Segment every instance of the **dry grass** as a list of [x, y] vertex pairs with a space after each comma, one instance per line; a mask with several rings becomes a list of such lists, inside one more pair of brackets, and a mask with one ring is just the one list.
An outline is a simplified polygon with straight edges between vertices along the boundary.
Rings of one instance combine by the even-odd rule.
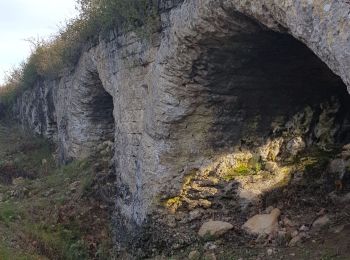
[[[52, 149], [50, 144], [40, 138], [36, 138], [27, 134], [15, 126], [0, 125], [0, 259], [90, 259], [108, 259], [110, 253], [109, 216], [107, 210], [100, 201], [94, 197], [92, 193], [87, 194], [87, 190], [91, 189], [92, 179], [94, 174], [88, 161], [78, 161], [62, 167], [57, 167], [52, 155]], [[44, 158], [47, 163], [47, 169], [43, 169], [42, 162]], [[6, 178], [1, 182], [2, 177]]]

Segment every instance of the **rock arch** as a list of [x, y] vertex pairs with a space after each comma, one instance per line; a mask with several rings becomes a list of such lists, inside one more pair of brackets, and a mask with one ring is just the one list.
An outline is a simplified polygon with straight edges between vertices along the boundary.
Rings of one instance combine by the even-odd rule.
[[59, 121], [60, 154], [62, 155], [61, 161], [68, 161], [72, 159], [82, 159], [94, 155], [98, 152], [98, 146], [107, 141], [114, 142], [115, 122], [113, 113], [114, 107], [112, 95], [106, 90], [101, 80], [95, 63], [86, 55], [81, 59], [77, 70], [74, 74], [74, 80], [68, 82], [63, 89], [59, 89], [62, 91], [59, 95], [65, 96], [66, 106], [60, 108], [58, 115]]
[[[350, 7], [346, 1], [308, 0], [161, 0], [162, 31], [154, 34], [150, 43], [145, 43], [134, 33], [111, 32], [110, 37], [101, 41], [95, 46], [87, 46], [74, 70], [66, 72], [63, 77], [52, 83], [54, 130], [57, 122], [58, 141], [62, 161], [89, 156], [102, 141], [115, 139], [115, 163], [117, 183], [116, 209], [114, 219], [120, 239], [128, 240], [129, 236], [137, 235], [140, 227], [148, 218], [161, 199], [174, 196], [179, 192], [185, 176], [190, 170], [208, 165], [219, 155], [232, 149], [241, 141], [243, 135], [253, 124], [262, 139], [267, 133], [275, 117], [292, 115], [307, 103], [317, 105], [328, 97], [328, 92], [346, 100], [345, 85], [350, 86]], [[26, 102], [20, 102], [18, 106], [33, 111], [29, 106], [35, 105], [33, 94]], [[33, 130], [36, 126], [31, 119], [31, 113], [22, 113], [32, 124]], [[348, 139], [346, 133], [337, 137]], [[260, 113], [266, 109], [269, 113]]]
[[[145, 133], [141, 141], [145, 151], [152, 151], [146, 158], [153, 163], [154, 167], [142, 167], [137, 181], [138, 185], [137, 194], [130, 194], [131, 200], [125, 208], [132, 208], [132, 223], [141, 224], [149, 211], [155, 197], [177, 195], [187, 171], [210, 163], [217, 154], [237, 144], [246, 128], [247, 114], [258, 115], [266, 107], [272, 115], [291, 113], [309, 103], [318, 104], [331, 93], [347, 99], [344, 84], [349, 85], [350, 75], [348, 71], [350, 62], [349, 41], [350, 32], [348, 12], [350, 7], [345, 2], [311, 1], [269, 1], [201, 0], [199, 1], [185, 1], [162, 18], [165, 26], [155, 61], [146, 79], [148, 88], [143, 122]], [[272, 121], [266, 118], [261, 121], [259, 132], [267, 132]], [[117, 206], [123, 209], [123, 199], [118, 199]], [[269, 94], [268, 89], [276, 94], [275, 98]], [[249, 91], [260, 93], [253, 97]], [[311, 94], [315, 92], [319, 92], [315, 97]]]

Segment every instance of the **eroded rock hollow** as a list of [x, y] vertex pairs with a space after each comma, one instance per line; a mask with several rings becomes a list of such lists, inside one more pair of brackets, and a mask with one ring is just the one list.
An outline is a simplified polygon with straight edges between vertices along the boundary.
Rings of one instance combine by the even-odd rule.
[[293, 1], [241, 1], [229, 0], [160, 1], [161, 30], [147, 40], [134, 33], [111, 32], [109, 37], [94, 46], [87, 46], [74, 70], [55, 80], [43, 80], [37, 83], [32, 92], [26, 92], [19, 98], [14, 110], [21, 122], [41, 134], [53, 139], [58, 145], [60, 162], [87, 157], [95, 153], [98, 145], [106, 141], [114, 141], [114, 154], [113, 159], [116, 174], [115, 227], [120, 240], [128, 240], [144, 231], [139, 227], [157, 221], [149, 215], [156, 215], [166, 207], [176, 211], [182, 207], [191, 209], [211, 207], [214, 202], [204, 196], [186, 198], [180, 194], [187, 189], [184, 185], [190, 176], [196, 175], [197, 181], [202, 181], [200, 176], [214, 172], [215, 176], [228, 176], [226, 171], [241, 162], [248, 163], [253, 157], [266, 168], [271, 163], [282, 164], [305, 148], [314, 146], [324, 150], [349, 142], [349, 98], [346, 86], [350, 87], [350, 30], [349, 5], [344, 1], [303, 0]]

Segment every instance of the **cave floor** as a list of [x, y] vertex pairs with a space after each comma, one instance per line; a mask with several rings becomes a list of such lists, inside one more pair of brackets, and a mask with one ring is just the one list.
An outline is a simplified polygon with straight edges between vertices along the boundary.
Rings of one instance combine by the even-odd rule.
[[[324, 197], [320, 197], [315, 191], [313, 196], [311, 188], [309, 191], [294, 189], [279, 197], [279, 207], [285, 216], [287, 216], [292, 221], [299, 233], [303, 233], [300, 229], [305, 228], [305, 234], [296, 244], [292, 245], [287, 241], [278, 237], [253, 237], [246, 234], [242, 231], [240, 226], [234, 226], [234, 229], [226, 234], [222, 237], [215, 240], [203, 240], [188, 248], [182, 249], [179, 253], [175, 253], [171, 259], [182, 259], [188, 257], [191, 252], [196, 251], [200, 254], [200, 259], [221, 259], [244, 260], [249, 259], [253, 260], [274, 259], [311, 259], [319, 260], [342, 259], [350, 259], [350, 207], [349, 203], [340, 205], [334, 203], [329, 201]], [[331, 216], [330, 222], [320, 229], [315, 230], [312, 226], [313, 221], [323, 215]], [[160, 256], [155, 259], [168, 259], [170, 258]], [[220, 215], [215, 217], [220, 220]], [[295, 201], [300, 199], [299, 203]]]
[[[340, 190], [325, 172], [327, 167], [325, 161], [335, 154], [330, 153], [323, 157], [318, 154], [319, 162], [310, 164], [313, 153], [308, 151], [300, 156], [299, 167], [306, 168], [302, 177], [296, 173], [287, 182], [264, 194], [258, 204], [251, 207], [247, 215], [242, 214], [238, 207], [225, 213], [224, 210], [206, 210], [202, 211], [202, 218], [192, 221], [187, 226], [176, 225], [180, 233], [187, 229], [192, 229], [197, 232], [205, 219], [228, 221], [234, 228], [219, 238], [210, 237], [198, 240], [195, 244], [171, 253], [174, 259], [182, 259], [188, 257], [190, 253], [197, 252], [199, 259], [255, 259], [350, 259], [350, 191], [348, 182], [344, 182], [344, 186]], [[242, 229], [242, 224], [249, 218], [257, 214], [265, 214], [268, 207], [280, 208], [281, 213], [277, 232], [270, 235], [260, 236], [250, 235]], [[318, 227], [314, 224], [319, 219], [327, 218], [327, 222]], [[212, 198], [212, 204], [220, 202]], [[292, 243], [294, 235], [298, 237]], [[210, 211], [211, 216], [204, 215]], [[227, 180], [228, 185], [233, 180]], [[161, 257], [158, 259], [169, 259]]]

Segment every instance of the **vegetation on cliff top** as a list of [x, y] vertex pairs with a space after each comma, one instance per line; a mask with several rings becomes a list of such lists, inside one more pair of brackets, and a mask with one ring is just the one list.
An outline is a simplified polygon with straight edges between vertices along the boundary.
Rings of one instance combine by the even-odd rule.
[[0, 87], [0, 105], [8, 106], [15, 100], [19, 93], [32, 87], [39, 78], [53, 79], [58, 78], [64, 68], [71, 68], [77, 63], [85, 45], [88, 42], [96, 42], [100, 36], [105, 36], [111, 29], [115, 28], [122, 27], [124, 31], [144, 27], [142, 35], [149, 35], [149, 32], [153, 30], [157, 24], [158, 18], [156, 6], [156, 1], [148, 0], [76, 0], [78, 9], [80, 13], [78, 17], [69, 21], [61, 28], [56, 36], [49, 40], [30, 40], [33, 48], [30, 57], [17, 68], [10, 72], [4, 85]]

